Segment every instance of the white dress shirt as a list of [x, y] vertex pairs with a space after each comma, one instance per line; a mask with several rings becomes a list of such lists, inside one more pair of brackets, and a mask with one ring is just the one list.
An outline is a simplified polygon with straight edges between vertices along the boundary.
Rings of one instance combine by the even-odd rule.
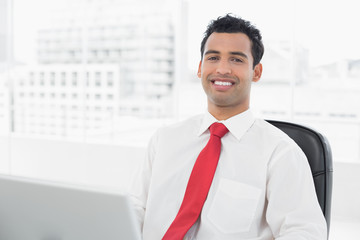
[[[327, 236], [326, 223], [317, 200], [310, 168], [304, 154], [296, 144], [285, 133], [263, 120], [255, 119], [249, 110], [222, 122], [230, 131], [221, 139], [222, 147], [218, 165], [213, 181], [199, 219], [186, 235], [184, 239], [209, 240], [213, 239], [220, 240], [236, 239], [269, 240], [273, 239], [284, 240], [325, 240]], [[141, 167], [132, 188], [132, 197], [142, 228], [143, 240], [160, 240], [167, 230], [174, 219], [182, 202], [189, 177], [198, 155], [207, 143], [210, 134], [208, 128], [212, 123], [217, 121], [210, 113], [203, 115], [197, 116], [180, 123], [159, 129], [151, 139], [145, 160]]]

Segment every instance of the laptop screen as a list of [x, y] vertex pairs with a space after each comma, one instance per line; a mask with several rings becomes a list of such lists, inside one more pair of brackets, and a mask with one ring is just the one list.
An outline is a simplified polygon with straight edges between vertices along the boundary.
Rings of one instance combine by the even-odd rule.
[[127, 196], [116, 192], [108, 192], [82, 187], [54, 183], [12, 176], [0, 175], [0, 239], [7, 240], [117, 240], [123, 239], [130, 240], [141, 240], [140, 228], [136, 222], [132, 207]]

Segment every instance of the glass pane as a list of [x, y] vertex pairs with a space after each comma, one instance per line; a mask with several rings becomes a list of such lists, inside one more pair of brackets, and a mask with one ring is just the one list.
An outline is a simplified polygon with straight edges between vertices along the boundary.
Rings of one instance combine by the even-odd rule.
[[[163, 0], [151, 1], [111, 1], [93, 1], [87, 0], [65, 1], [49, 1], [39, 0], [30, 2], [17, 0], [14, 7], [15, 57], [18, 63], [14, 70], [14, 127], [14, 134], [24, 136], [81, 141], [116, 143], [125, 141], [137, 144], [139, 139], [144, 139], [143, 134], [125, 139], [126, 133], [131, 129], [140, 132], [146, 132], [146, 140], [154, 129], [153, 122], [148, 119], [166, 119], [173, 116], [174, 112], [171, 108], [174, 102], [172, 91], [175, 80], [175, 45], [178, 41], [176, 33], [181, 25], [181, 4]], [[138, 126], [134, 127], [134, 121], [141, 121], [142, 128], [137, 130]], [[147, 124], [152, 131], [142, 129]]]
[[[357, 28], [356, 23], [360, 21], [360, 17], [357, 13], [357, 2], [346, 0], [344, 1], [297, 1], [295, 15], [295, 36], [296, 44], [303, 47], [306, 51], [306, 66], [304, 73], [304, 81], [295, 84], [293, 114], [294, 120], [308, 124], [315, 127], [326, 135], [333, 147], [334, 161], [360, 163], [360, 60], [360, 49], [358, 43], [360, 39], [360, 33], [353, 30]], [[297, 69], [301, 64], [296, 64]], [[306, 11], [306, 17], [303, 16]]]
[[11, 101], [10, 92], [11, 87], [9, 79], [10, 79], [10, 68], [12, 57], [12, 52], [11, 15], [11, 6], [9, 1], [4, 0], [0, 0], [0, 173], [4, 173], [9, 172], [10, 166], [9, 158], [10, 154], [9, 152], [10, 146], [9, 132], [11, 127], [10, 123], [11, 109], [10, 105]]
[[[224, 0], [220, 6], [216, 1], [129, 1], [92, 1], [88, 0], [66, 1], [30, 1], [16, 0], [14, 4], [14, 51], [16, 63], [10, 71], [2, 71], [0, 94], [1, 102], [0, 111], [1, 131], [5, 132], [12, 128], [13, 134], [20, 135], [89, 141], [110, 142], [114, 143], [145, 142], [157, 126], [202, 112], [206, 107], [206, 99], [196, 76], [197, 67], [200, 59], [199, 47], [203, 33], [210, 19], [231, 12], [255, 23], [262, 31], [266, 49], [263, 61], [264, 69], [262, 80], [254, 85], [251, 104], [254, 111], [265, 118], [290, 120], [310, 125], [322, 131], [329, 139], [333, 147], [336, 161], [360, 162], [359, 99], [359, 34], [354, 30], [359, 19], [355, 1], [290, 1], [284, 0], [264, 1], [244, 1]], [[138, 9], [138, 2], [147, 7]], [[340, 17], [334, 17], [335, 11]], [[127, 134], [130, 128], [133, 134]]]

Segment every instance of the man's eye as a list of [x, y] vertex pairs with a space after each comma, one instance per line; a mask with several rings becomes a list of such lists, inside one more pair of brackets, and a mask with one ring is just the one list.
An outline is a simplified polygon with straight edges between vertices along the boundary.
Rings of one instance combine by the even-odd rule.
[[208, 60], [213, 61], [217, 60], [219, 58], [214, 56], [213, 57], [209, 57]]
[[231, 61], [235, 62], [239, 62], [239, 63], [243, 62], [242, 59], [238, 58], [232, 58]]

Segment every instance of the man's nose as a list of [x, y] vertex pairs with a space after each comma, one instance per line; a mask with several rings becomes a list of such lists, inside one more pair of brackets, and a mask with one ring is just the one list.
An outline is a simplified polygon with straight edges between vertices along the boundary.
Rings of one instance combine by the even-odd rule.
[[231, 74], [231, 69], [230, 64], [226, 61], [222, 60], [224, 61], [219, 61], [216, 71], [217, 74], [225, 75], [226, 74]]

